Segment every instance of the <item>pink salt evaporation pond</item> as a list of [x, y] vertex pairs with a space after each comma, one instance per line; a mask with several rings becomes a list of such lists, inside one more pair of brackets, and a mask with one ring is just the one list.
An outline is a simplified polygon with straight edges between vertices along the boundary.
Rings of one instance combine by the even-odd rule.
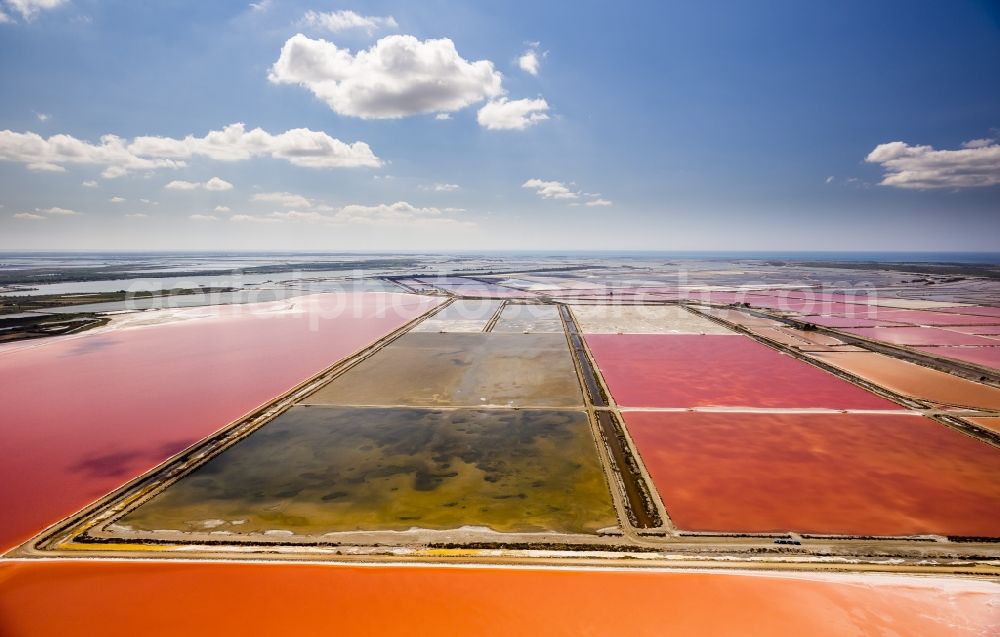
[[967, 362], [995, 369], [1000, 369], [1000, 342], [996, 345], [989, 347], [961, 347], [957, 346], [937, 347], [923, 347], [917, 348], [931, 355]]
[[742, 335], [656, 334], [588, 334], [586, 340], [615, 400], [620, 406], [675, 408], [691, 407], [816, 408], [893, 410], [901, 407], [834, 375], [770, 348]]
[[903, 327], [875, 327], [845, 328], [844, 331], [870, 339], [893, 344], [917, 346], [922, 345], [1000, 345], [998, 340], [970, 334], [965, 334], [940, 328], [905, 326]]
[[[4, 521], [0, 528], [0, 549], [16, 544], [277, 396], [437, 305], [440, 300], [403, 294], [361, 293], [311, 295], [277, 303], [197, 309], [198, 318], [125, 329], [107, 329], [0, 349], [0, 402], [4, 406], [0, 427], [0, 446], [7, 451], [0, 466], [0, 506]], [[144, 313], [142, 320], [154, 319], [156, 313]]]

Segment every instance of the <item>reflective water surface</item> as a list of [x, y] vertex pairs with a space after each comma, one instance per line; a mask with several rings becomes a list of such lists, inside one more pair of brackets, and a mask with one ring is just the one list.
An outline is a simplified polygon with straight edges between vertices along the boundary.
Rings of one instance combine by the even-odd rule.
[[121, 519], [119, 524], [142, 530], [223, 531], [241, 534], [279, 530], [303, 534], [364, 530], [448, 529], [469, 526], [487, 527], [499, 531], [546, 531], [586, 533], [617, 524], [587, 419], [584, 412], [531, 410], [452, 410], [360, 408], [296, 406]]

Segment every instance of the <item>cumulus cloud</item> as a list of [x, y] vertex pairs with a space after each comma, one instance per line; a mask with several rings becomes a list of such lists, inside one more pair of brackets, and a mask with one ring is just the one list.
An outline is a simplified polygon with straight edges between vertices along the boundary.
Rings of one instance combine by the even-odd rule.
[[312, 168], [361, 167], [376, 167], [382, 164], [365, 142], [345, 143], [322, 132], [301, 128], [274, 135], [259, 128], [247, 130], [243, 123], [235, 123], [201, 137], [189, 135], [183, 139], [148, 136], [137, 137], [130, 142], [116, 135], [105, 135], [95, 144], [62, 134], [45, 138], [33, 132], [21, 133], [5, 130], [0, 131], [0, 161], [24, 162], [30, 170], [63, 170], [62, 164], [88, 164], [105, 166], [102, 176], [109, 179], [120, 177], [133, 171], [185, 167], [187, 159], [198, 156], [220, 161], [240, 161], [260, 157], [269, 157], [287, 161], [293, 165]]
[[231, 211], [231, 210], [228, 206], [218, 205], [214, 208], [215, 213], [216, 212], [221, 212], [226, 213]]
[[367, 119], [398, 118], [423, 113], [450, 112], [502, 94], [502, 77], [489, 60], [469, 61], [461, 57], [450, 39], [431, 39], [423, 41], [408, 35], [393, 35], [380, 39], [371, 48], [353, 53], [327, 41], [298, 34], [286, 41], [269, 74], [271, 83], [297, 84], [309, 90], [339, 114]]
[[354, 29], [363, 29], [370, 33], [376, 30], [387, 28], [392, 29], [397, 28], [398, 24], [392, 16], [363, 16], [349, 10], [342, 10], [330, 12], [318, 12], [310, 10], [303, 16], [302, 25], [324, 29], [333, 33]]
[[480, 125], [491, 130], [522, 130], [541, 121], [550, 119], [545, 112], [550, 108], [544, 99], [523, 99], [510, 101], [506, 98], [500, 98], [489, 102], [480, 109], [477, 114], [477, 120]]
[[995, 140], [988, 138], [980, 138], [967, 141], [962, 144], [962, 148], [973, 148], [971, 149], [987, 147], [995, 143]]
[[375, 225], [380, 226], [463, 226], [470, 227], [476, 225], [470, 221], [460, 220], [445, 216], [445, 210], [432, 207], [417, 207], [403, 201], [390, 204], [382, 204], [371, 206], [353, 204], [343, 207], [334, 214], [335, 221], [342, 223]]
[[269, 192], [253, 194], [252, 201], [275, 203], [288, 208], [307, 208], [312, 206], [312, 201], [302, 195], [286, 192]]
[[118, 196], [113, 196], [108, 200], [112, 203], [122, 203], [126, 201], [126, 199], [122, 197]]
[[232, 184], [217, 177], [214, 177], [203, 183], [180, 180], [175, 180], [171, 181], [164, 186], [165, 190], [190, 191], [202, 188], [212, 191], [224, 191], [233, 189]]
[[[570, 188], [572, 184], [556, 181], [548, 181], [537, 179], [530, 179], [522, 184], [522, 188], [533, 189], [539, 197], [544, 199], [565, 200], [572, 201], [571, 206], [601, 207], [614, 205], [612, 201], [601, 197], [600, 193], [590, 192], [583, 192]], [[580, 202], [584, 198], [588, 200]]]
[[53, 9], [65, 4], [66, 0], [6, 0], [8, 7], [19, 13], [24, 19], [30, 21], [40, 12]]
[[961, 149], [951, 150], [938, 150], [928, 145], [912, 145], [899, 141], [880, 144], [865, 158], [866, 162], [878, 164], [886, 171], [879, 185], [916, 189], [981, 187], [1000, 185], [1000, 144], [991, 139], [977, 139], [965, 143]]
[[527, 42], [528, 48], [518, 57], [517, 62], [519, 68], [533, 76], [539, 76], [541, 60], [545, 58], [548, 52], [539, 52], [540, 42]]
[[444, 183], [433, 183], [435, 184], [419, 187], [423, 190], [437, 192], [453, 192], [459, 190], [460, 186], [456, 184]]
[[218, 217], [214, 215], [198, 214], [192, 214], [188, 216], [191, 220], [200, 221], [217, 221]]
[[540, 63], [538, 53], [533, 49], [529, 49], [522, 54], [518, 59], [518, 66], [524, 71], [534, 76], [538, 76]]
[[15, 219], [34, 221], [43, 220], [47, 217], [37, 214], [28, 212], [14, 213], [13, 216]]
[[522, 184], [522, 188], [534, 189], [539, 196], [544, 199], [579, 199], [579, 193], [570, 189], [566, 184], [556, 181], [545, 181], [533, 178], [528, 180]]
[[276, 211], [266, 215], [233, 215], [230, 219], [234, 221], [264, 223], [296, 222], [301, 223], [317, 223], [336, 226], [353, 225], [363, 225], [383, 227], [435, 227], [468, 228], [475, 227], [476, 223], [448, 216], [463, 210], [452, 208], [418, 207], [403, 201], [387, 204], [368, 205], [352, 204], [337, 208], [331, 208], [324, 206], [309, 210], [294, 210]]
[[87, 188], [94, 188], [98, 187], [98, 182], [94, 180], [86, 180], [82, 182], [82, 186], [86, 187]]
[[32, 171], [39, 172], [65, 172], [65, 168], [57, 164], [46, 162], [32, 162], [27, 164], [27, 168]]
[[188, 136], [182, 139], [163, 137], [137, 137], [129, 146], [129, 150], [138, 155], [178, 160], [198, 156], [221, 161], [238, 161], [263, 156], [286, 160], [294, 165], [313, 168], [379, 166], [381, 162], [364, 142], [345, 143], [322, 132], [301, 128], [274, 135], [258, 128], [247, 131], [243, 123], [230, 124], [220, 131], [211, 131], [203, 137]]
[[441, 121], [450, 120], [452, 116], [448, 113], [438, 113], [435, 115], [435, 119]]
[[50, 119], [50, 115], [44, 113], [40, 113], [36, 112], [36, 116], [39, 121], [44, 122], [49, 120]]
[[201, 185], [200, 183], [181, 180], [172, 180], [163, 187], [168, 190], [187, 191], [198, 189]]
[[232, 216], [228, 219], [233, 222], [269, 223], [279, 223], [280, 219], [243, 214], [237, 214]]
[[71, 209], [56, 207], [52, 207], [48, 208], [35, 208], [36, 213], [52, 215], [69, 216], [80, 215], [81, 213]]

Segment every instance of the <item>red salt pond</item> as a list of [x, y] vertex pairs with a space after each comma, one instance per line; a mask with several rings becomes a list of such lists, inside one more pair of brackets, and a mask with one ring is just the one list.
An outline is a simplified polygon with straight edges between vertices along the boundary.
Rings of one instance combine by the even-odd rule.
[[940, 328], [904, 326], [906, 327], [899, 327], [846, 328], [844, 331], [867, 338], [893, 344], [906, 345], [1000, 345], [997, 340], [979, 336], [961, 333]]
[[932, 326], [953, 325], [972, 325], [995, 324], [1000, 323], [1000, 317], [951, 313], [942, 311], [918, 310], [891, 310], [879, 312], [878, 317], [881, 320], [913, 325], [928, 325]]
[[998, 622], [999, 585], [985, 581], [876, 575], [815, 575], [596, 570], [332, 566], [306, 564], [13, 562], [0, 565], [0, 634], [11, 637], [97, 633], [111, 637], [141, 635], [148, 637], [181, 635], [219, 637], [257, 635], [525, 635], [675, 635], [769, 637], [869, 635], [937, 637], [968, 637], [987, 634]]
[[625, 421], [673, 523], [682, 530], [728, 532], [797, 532], [825, 534], [874, 535], [938, 534], [1000, 538], [1000, 449], [919, 416], [895, 414], [818, 414], [665, 412], [624, 412]]
[[988, 335], [995, 336], [1000, 336], [1000, 325], [982, 325], [978, 326], [951, 326], [944, 328], [950, 331], [954, 331], [966, 334]]
[[955, 306], [957, 307], [943, 308], [936, 311], [938, 311], [956, 314], [986, 316], [1000, 318], [1000, 307], [992, 306]]
[[[188, 310], [181, 315], [201, 317], [142, 327], [98, 331], [0, 348], [0, 445], [5, 451], [0, 468], [0, 549], [15, 545], [173, 455], [438, 304], [438, 300], [410, 295], [374, 294], [325, 294], [301, 297], [285, 302]], [[157, 313], [143, 313], [141, 319], [152, 319]]]
[[995, 345], [991, 347], [918, 347], [923, 351], [931, 355], [953, 359], [972, 363], [995, 369], [1000, 369], [1000, 342], [994, 341]]
[[868, 392], [833, 375], [743, 336], [703, 335], [592, 334], [585, 337], [616, 402], [623, 407], [694, 407], [717, 406], [858, 409], [901, 409], [898, 405]]
[[801, 319], [817, 325], [832, 328], [865, 327], [890, 326], [898, 326], [902, 324], [889, 321], [881, 320], [883, 314], [876, 314], [880, 319], [870, 318], [863, 313], [857, 315], [837, 316], [808, 316]]

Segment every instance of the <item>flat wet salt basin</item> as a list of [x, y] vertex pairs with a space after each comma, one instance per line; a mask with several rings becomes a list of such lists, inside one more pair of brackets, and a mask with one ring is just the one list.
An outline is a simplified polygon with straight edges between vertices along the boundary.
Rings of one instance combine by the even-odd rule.
[[306, 404], [404, 406], [492, 406], [575, 407], [582, 405], [582, 393], [565, 337], [561, 334], [535, 334], [457, 333], [447, 334], [409, 333], [388, 345], [374, 355], [304, 400]]
[[1000, 538], [1000, 453], [996, 448], [926, 418], [900, 414], [675, 413], [625, 412], [624, 419], [674, 524], [682, 530], [725, 532], [798, 532], [857, 535], [897, 535], [932, 534]]
[[536, 532], [589, 533], [618, 524], [585, 413], [576, 411], [522, 410], [450, 410], [296, 406], [157, 495], [117, 522], [137, 531], [227, 532], [236, 534], [317, 535], [336, 532], [483, 527], [502, 532]]

